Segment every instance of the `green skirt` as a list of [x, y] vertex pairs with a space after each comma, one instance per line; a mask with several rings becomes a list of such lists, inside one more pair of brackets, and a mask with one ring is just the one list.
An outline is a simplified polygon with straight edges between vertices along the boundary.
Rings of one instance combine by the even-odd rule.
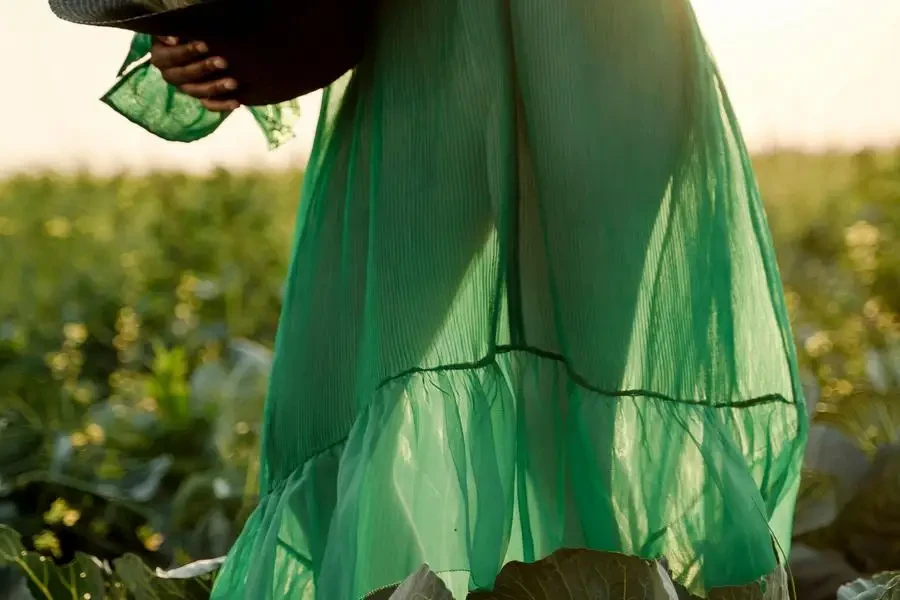
[[214, 589], [213, 599], [358, 600], [372, 590], [397, 583], [425, 562], [459, 590], [489, 587], [506, 561], [536, 561], [562, 547], [599, 549], [667, 560], [676, 578], [694, 591], [752, 582], [774, 570], [790, 543], [790, 526], [807, 426], [792, 340], [767, 224], [750, 163], [718, 73], [686, 0], [382, 0], [365, 62], [326, 92], [304, 187], [265, 416], [261, 502], [232, 550]]

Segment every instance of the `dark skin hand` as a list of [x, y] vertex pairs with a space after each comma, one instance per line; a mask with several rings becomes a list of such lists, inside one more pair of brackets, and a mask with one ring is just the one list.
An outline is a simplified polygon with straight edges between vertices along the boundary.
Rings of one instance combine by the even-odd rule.
[[215, 56], [209, 56], [208, 46], [202, 41], [183, 43], [175, 37], [162, 37], [154, 40], [151, 52], [151, 63], [160, 70], [165, 81], [179, 89], [184, 93], [198, 99], [209, 110], [217, 112], [230, 112], [240, 107], [239, 103], [227, 97], [238, 87], [238, 82], [232, 78], [222, 75], [227, 67], [226, 58]]

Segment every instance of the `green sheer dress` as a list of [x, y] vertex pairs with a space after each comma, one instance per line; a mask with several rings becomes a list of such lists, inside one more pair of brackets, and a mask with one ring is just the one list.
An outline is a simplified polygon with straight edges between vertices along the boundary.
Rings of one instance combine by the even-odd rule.
[[755, 581], [774, 570], [787, 547], [807, 424], [792, 342], [768, 228], [749, 159], [727, 97], [687, 0], [382, 0], [366, 60], [325, 92], [318, 130], [304, 185], [265, 418], [260, 503], [230, 554], [212, 594], [216, 600], [305, 598], [353, 600], [403, 579], [425, 562], [459, 590], [488, 587], [505, 562], [537, 560], [560, 548], [593, 548], [667, 560], [676, 578], [694, 591]]

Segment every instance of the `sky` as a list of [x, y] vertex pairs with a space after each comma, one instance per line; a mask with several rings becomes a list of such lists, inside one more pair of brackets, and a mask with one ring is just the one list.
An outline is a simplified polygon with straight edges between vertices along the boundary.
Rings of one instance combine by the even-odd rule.
[[[693, 0], [696, 12], [722, 72], [747, 141], [753, 149], [787, 146], [815, 149], [900, 143], [900, 0]], [[218, 131], [207, 139], [190, 145], [162, 142], [122, 118], [97, 100], [111, 85], [130, 38], [125, 32], [89, 28], [61, 22], [50, 13], [45, 0], [0, 0], [0, 168], [0, 172], [46, 167], [65, 169], [85, 167], [100, 171], [170, 167], [204, 170], [214, 166], [253, 166], [276, 167], [301, 164], [308, 153], [314, 131], [319, 94], [303, 98], [304, 115], [299, 126], [297, 139], [276, 152], [269, 152], [248, 114], [236, 114]]]

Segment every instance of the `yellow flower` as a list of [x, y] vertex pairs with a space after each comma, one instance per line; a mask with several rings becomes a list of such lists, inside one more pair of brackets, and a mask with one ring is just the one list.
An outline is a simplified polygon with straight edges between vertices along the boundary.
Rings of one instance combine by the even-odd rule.
[[45, 363], [51, 368], [54, 373], [58, 374], [63, 372], [69, 367], [69, 356], [61, 352], [59, 353], [48, 353], [45, 357]]
[[45, 232], [51, 237], [61, 239], [69, 237], [72, 228], [69, 220], [63, 217], [55, 217], [45, 222]]
[[164, 536], [159, 533], [154, 533], [146, 538], [143, 543], [146, 549], [153, 552], [157, 551], [162, 545], [164, 541]]
[[853, 384], [846, 380], [842, 379], [835, 382], [835, 391], [838, 395], [843, 396], [849, 396], [853, 392], [854, 388]]
[[50, 553], [55, 557], [60, 558], [62, 554], [61, 549], [60, 541], [52, 531], [45, 530], [32, 538], [34, 546], [39, 552], [46, 553]]
[[57, 524], [63, 520], [65, 513], [71, 509], [65, 499], [61, 498], [57, 498], [51, 505], [50, 509], [44, 513], [44, 520], [47, 524], [52, 525]]
[[81, 512], [75, 509], [67, 510], [64, 515], [62, 520], [64, 524], [68, 527], [72, 527], [80, 520]]
[[845, 230], [845, 242], [848, 247], [864, 247], [877, 245], [880, 240], [881, 235], [880, 231], [877, 227], [866, 221], [860, 220]]
[[179, 300], [183, 302], [189, 301], [193, 295], [199, 280], [192, 273], [184, 273], [176, 289], [176, 295]]
[[102, 444], [105, 440], [105, 432], [103, 428], [99, 425], [95, 423], [91, 423], [86, 427], [85, 432], [88, 437], [92, 443], [97, 444]]
[[863, 310], [865, 316], [870, 319], [876, 319], [879, 315], [881, 311], [880, 303], [879, 299], [875, 298], [870, 298], [865, 304]]
[[82, 344], [87, 338], [88, 331], [86, 325], [79, 323], [68, 323], [64, 325], [64, 334], [66, 339], [77, 345]]
[[78, 386], [73, 393], [75, 400], [81, 404], [89, 404], [93, 397], [93, 392], [89, 387], [85, 386]]
[[138, 529], [137, 534], [139, 538], [147, 549], [153, 552], [157, 551], [161, 547], [165, 540], [164, 536], [160, 533], [153, 530], [148, 526], [144, 525]]
[[152, 413], [156, 412], [158, 409], [158, 404], [157, 399], [151, 396], [143, 397], [138, 403], [138, 408], [145, 412]]
[[191, 317], [193, 313], [192, 308], [189, 304], [183, 303], [178, 303], [175, 308], [175, 316], [179, 319], [184, 321], [188, 321]]
[[804, 345], [807, 352], [811, 357], [815, 358], [828, 353], [832, 349], [833, 344], [828, 333], [824, 331], [819, 331], [806, 340]]

